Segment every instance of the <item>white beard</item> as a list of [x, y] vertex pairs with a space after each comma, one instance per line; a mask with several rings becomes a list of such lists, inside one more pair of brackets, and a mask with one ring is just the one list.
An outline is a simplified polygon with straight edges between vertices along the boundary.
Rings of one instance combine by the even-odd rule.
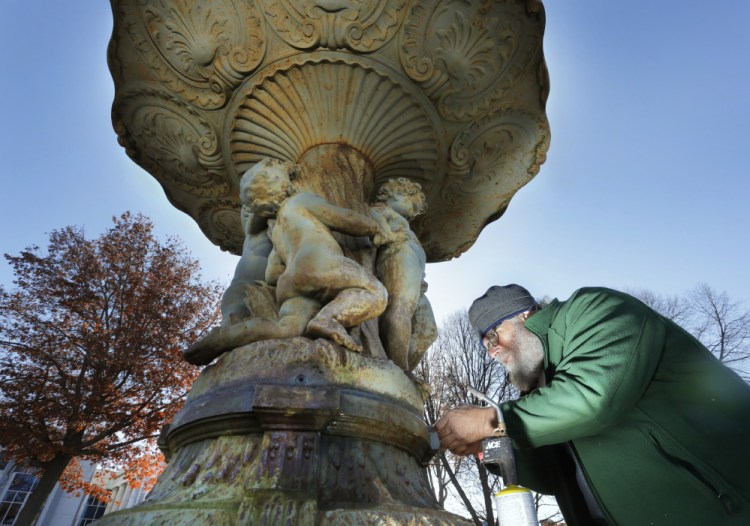
[[513, 318], [511, 322], [514, 334], [513, 356], [505, 366], [512, 384], [523, 393], [535, 389], [543, 372], [544, 352], [542, 341], [534, 334], [526, 328], [520, 318]]

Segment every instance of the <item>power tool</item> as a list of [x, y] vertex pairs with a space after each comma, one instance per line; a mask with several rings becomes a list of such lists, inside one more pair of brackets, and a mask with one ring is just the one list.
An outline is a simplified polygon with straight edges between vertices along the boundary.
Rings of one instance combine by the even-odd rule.
[[490, 473], [501, 476], [504, 488], [499, 492], [495, 494], [495, 502], [499, 526], [538, 526], [538, 522], [534, 498], [530, 490], [518, 485], [518, 480], [514, 453], [511, 439], [508, 434], [500, 406], [484, 394], [475, 389], [470, 387], [467, 392], [477, 398], [484, 401], [495, 409], [497, 418], [497, 427], [493, 430], [492, 435], [482, 440], [482, 450], [480, 460]]

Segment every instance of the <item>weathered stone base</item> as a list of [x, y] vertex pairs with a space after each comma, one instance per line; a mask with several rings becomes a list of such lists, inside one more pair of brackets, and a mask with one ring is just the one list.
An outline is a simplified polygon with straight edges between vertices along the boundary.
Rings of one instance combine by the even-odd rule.
[[204, 525], [227, 526], [247, 525], [268, 526], [276, 525], [293, 526], [450, 526], [458, 525], [469, 526], [471, 523], [457, 516], [441, 510], [407, 509], [409, 508], [391, 509], [384, 507], [362, 510], [346, 509], [317, 512], [313, 500], [302, 503], [284, 501], [270, 505], [262, 516], [253, 515], [249, 516], [237, 511], [236, 507], [232, 509], [191, 507], [186, 505], [171, 507], [157, 505], [143, 506], [130, 510], [120, 511], [100, 519], [99, 524], [106, 524], [112, 526], [165, 526], [180, 525], [189, 526]]
[[203, 372], [194, 385], [186, 405], [159, 441], [169, 456], [169, 464], [143, 505], [106, 516], [99, 521], [105, 526], [226, 524], [231, 525], [300, 526], [377, 525], [436, 525], [468, 524], [465, 520], [439, 509], [429, 488], [422, 463], [429, 458], [435, 446], [421, 416], [420, 387], [389, 361], [348, 352], [323, 340], [298, 339], [260, 342], [233, 350]]

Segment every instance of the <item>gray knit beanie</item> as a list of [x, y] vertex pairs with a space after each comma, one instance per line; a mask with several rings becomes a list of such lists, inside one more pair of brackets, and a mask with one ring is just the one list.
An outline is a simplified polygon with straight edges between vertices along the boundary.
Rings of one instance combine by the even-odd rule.
[[503, 321], [537, 306], [536, 302], [526, 288], [514, 284], [503, 286], [491, 286], [485, 294], [474, 301], [469, 309], [468, 315], [471, 323], [482, 337], [491, 329]]

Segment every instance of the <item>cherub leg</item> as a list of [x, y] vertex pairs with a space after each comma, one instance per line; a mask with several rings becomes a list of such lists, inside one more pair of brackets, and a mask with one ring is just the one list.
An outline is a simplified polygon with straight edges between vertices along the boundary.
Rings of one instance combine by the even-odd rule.
[[307, 325], [307, 334], [329, 338], [338, 344], [356, 352], [362, 352], [362, 347], [347, 333], [347, 328], [357, 325], [382, 313], [385, 307], [387, 294], [381, 284], [373, 279], [372, 290], [351, 288], [342, 291], [319, 312]]
[[243, 319], [250, 317], [251, 314], [246, 305], [245, 306], [246, 288], [245, 283], [232, 283], [223, 294], [221, 303], [222, 325], [227, 326], [239, 322]]
[[317, 314], [320, 309], [320, 303], [313, 299], [300, 296], [291, 298], [283, 303], [279, 311], [279, 319], [278, 326], [280, 337], [288, 338], [302, 335], [311, 319]]
[[198, 365], [203, 365], [207, 364], [220, 355], [243, 345], [262, 340], [288, 338], [302, 335], [309, 321], [313, 317], [320, 307], [319, 303], [312, 299], [301, 297], [297, 297], [287, 300], [281, 307], [279, 313], [279, 322], [258, 318], [247, 319], [233, 325], [214, 328], [206, 337], [192, 345], [183, 355], [188, 362]]
[[206, 365], [222, 354], [243, 345], [264, 339], [272, 339], [274, 334], [278, 333], [278, 322], [256, 318], [250, 318], [231, 325], [217, 327], [211, 330], [207, 336], [190, 346], [184, 353], [184, 358], [189, 362], [196, 365]]
[[408, 362], [409, 342], [411, 337], [412, 327], [412, 318], [416, 305], [412, 302], [404, 301], [394, 298], [390, 298], [391, 302], [386, 309], [379, 321], [379, 325], [381, 337], [384, 337], [384, 347], [389, 358], [398, 366], [405, 371], [409, 371]]
[[412, 335], [412, 320], [420, 296], [423, 268], [418, 261], [412, 258], [405, 258], [402, 251], [401, 257], [397, 253], [389, 261], [379, 260], [378, 270], [382, 281], [385, 287], [389, 292], [387, 306], [379, 321], [379, 331], [387, 356], [404, 371], [409, 371], [409, 346]]
[[412, 334], [409, 343], [408, 361], [409, 371], [412, 371], [419, 363], [427, 350], [437, 337], [437, 327], [431, 305], [426, 296], [422, 295], [419, 300], [416, 309], [412, 318]]

